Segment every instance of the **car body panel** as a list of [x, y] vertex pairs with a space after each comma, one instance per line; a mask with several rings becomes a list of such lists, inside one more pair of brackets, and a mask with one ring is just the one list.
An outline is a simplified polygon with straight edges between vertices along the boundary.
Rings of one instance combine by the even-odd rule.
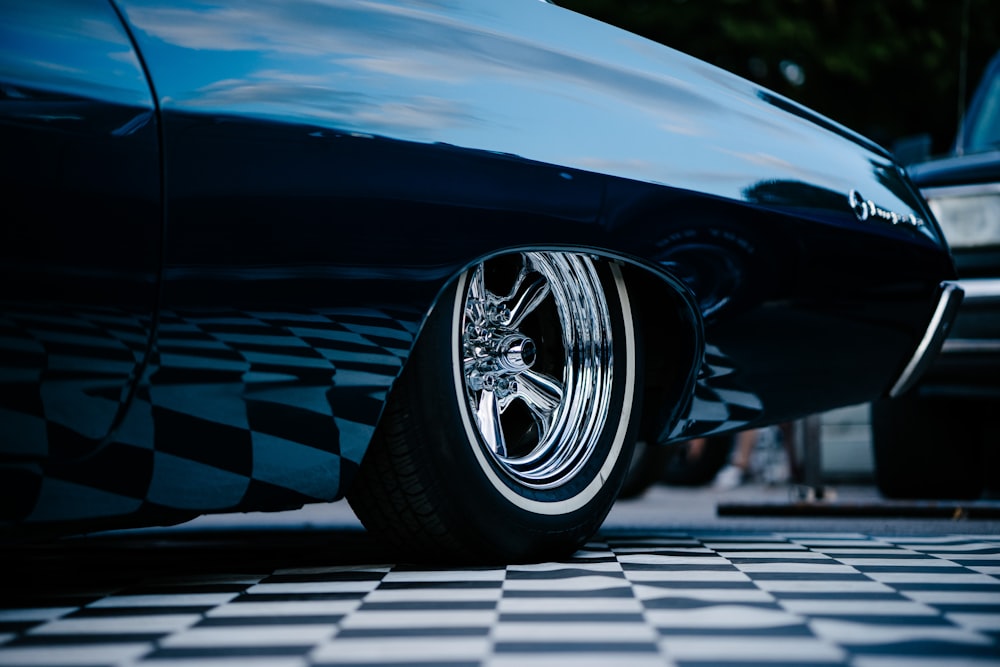
[[[128, 0], [121, 4], [155, 80], [169, 135], [191, 130], [171, 123], [189, 113], [203, 122], [225, 122], [232, 117], [273, 121], [291, 130], [297, 126], [332, 153], [350, 153], [352, 145], [376, 138], [486, 152], [740, 200], [762, 183], [802, 182], [840, 194], [856, 187], [888, 209], [921, 214], [919, 200], [899, 181], [890, 157], [875, 145], [825, 119], [737, 77], [649, 41], [544, 3], [428, 2], [249, 3], [233, 10], [217, 3]], [[361, 164], [355, 179], [385, 197], [387, 189], [413, 187], [390, 172], [367, 173]], [[800, 206], [816, 207], [817, 200], [804, 191]], [[411, 199], [413, 190], [403, 190], [398, 196]], [[442, 185], [435, 178], [420, 187]], [[449, 187], [448, 201], [459, 194]]]
[[[388, 393], [440, 292], [460, 271], [494, 254], [524, 249], [582, 250], [621, 262], [646, 280], [634, 298], [643, 310], [645, 346], [691, 363], [674, 371], [682, 391], [648, 392], [653, 434], [661, 443], [754, 426], [870, 399], [887, 391], [907, 363], [934, 312], [937, 285], [955, 275], [936, 223], [903, 172], [880, 148], [785, 99], [675, 51], [537, 0], [516, 1], [252, 2], [227, 7], [221, 3], [124, 0], [117, 3], [152, 80], [163, 144], [164, 232], [162, 278], [155, 346], [122, 424], [87, 461], [33, 460], [0, 468], [28, 500], [3, 516], [27, 523], [151, 514], [282, 508], [342, 496], [367, 447]], [[678, 310], [681, 332], [660, 328], [660, 309]]]
[[5, 3], [0, 35], [0, 143], [4, 146], [0, 169], [4, 192], [4, 211], [0, 234], [0, 296], [4, 354], [0, 367], [0, 411], [4, 416], [4, 452], [11, 458], [81, 459], [104, 445], [124, 416], [124, 408], [147, 359], [157, 298], [162, 222], [159, 140], [154, 100], [140, 62], [115, 10], [106, 3], [55, 2], [46, 4]]

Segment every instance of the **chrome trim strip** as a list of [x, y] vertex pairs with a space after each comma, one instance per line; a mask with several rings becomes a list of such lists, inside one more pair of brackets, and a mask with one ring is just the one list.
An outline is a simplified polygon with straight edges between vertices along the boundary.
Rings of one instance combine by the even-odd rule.
[[1000, 194], [1000, 183], [985, 183], [981, 184], [959, 185], [947, 186], [929, 187], [921, 189], [921, 193], [928, 199], [942, 198], [980, 196], [994, 194]]
[[947, 339], [944, 343], [941, 350], [941, 354], [996, 354], [1000, 353], [1000, 340], [955, 339]]
[[889, 397], [895, 398], [906, 392], [920, 377], [941, 347], [963, 299], [964, 290], [957, 280], [941, 282], [937, 305], [926, 330], [912, 357], [888, 393]]
[[988, 278], [982, 279], [967, 279], [954, 281], [964, 291], [964, 298], [963, 303], [967, 305], [972, 305], [990, 303], [1000, 303], [1000, 279]]

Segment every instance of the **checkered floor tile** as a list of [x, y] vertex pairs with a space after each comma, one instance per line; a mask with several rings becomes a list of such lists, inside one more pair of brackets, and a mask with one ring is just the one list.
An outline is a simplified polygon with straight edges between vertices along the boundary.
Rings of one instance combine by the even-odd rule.
[[0, 665], [286, 666], [327, 665], [656, 665], [740, 667], [765, 664], [882, 667], [899, 666], [1000, 665], [1000, 539], [996, 536], [875, 537], [859, 534], [683, 534], [606, 532], [566, 562], [456, 569], [370, 563], [307, 547], [312, 558], [295, 561], [286, 542], [267, 554], [209, 545], [188, 558], [189, 564], [204, 563], [203, 569], [166, 566], [174, 558], [161, 555], [154, 568], [142, 566], [147, 548], [118, 549], [112, 556], [133, 566], [108, 565], [98, 575], [68, 575], [58, 552], [36, 553], [26, 567], [36, 578], [60, 571], [64, 582], [20, 592], [9, 580], [0, 610]]

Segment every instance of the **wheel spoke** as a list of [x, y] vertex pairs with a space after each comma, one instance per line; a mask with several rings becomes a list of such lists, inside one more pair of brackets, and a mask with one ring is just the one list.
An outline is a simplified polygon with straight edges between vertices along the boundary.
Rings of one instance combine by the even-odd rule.
[[485, 286], [483, 266], [481, 263], [474, 272], [471, 278], [469, 288], [471, 297], [478, 301], [482, 301], [486, 299], [487, 291]]
[[523, 272], [519, 275], [517, 283], [509, 296], [505, 299], [506, 305], [510, 313], [510, 319], [507, 326], [514, 329], [518, 328], [525, 317], [533, 311], [549, 294], [550, 290], [548, 282], [544, 275], [536, 271]]
[[495, 393], [491, 391], [482, 391], [479, 398], [477, 414], [481, 434], [488, 447], [498, 456], [507, 457], [507, 448], [500, 420], [501, 411]]
[[561, 383], [550, 376], [534, 371], [529, 370], [522, 373], [518, 376], [517, 396], [525, 402], [539, 427], [540, 437], [544, 437], [553, 418], [553, 414], [561, 402], [563, 394], [563, 388]]

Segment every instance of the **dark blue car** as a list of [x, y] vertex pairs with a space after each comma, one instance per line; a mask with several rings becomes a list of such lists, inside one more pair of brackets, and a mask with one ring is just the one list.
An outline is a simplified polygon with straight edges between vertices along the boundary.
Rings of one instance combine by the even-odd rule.
[[347, 497], [368, 528], [412, 557], [505, 561], [565, 556], [593, 534], [616, 498], [637, 437], [663, 445], [759, 426], [906, 390], [939, 345], [961, 293], [942, 232], [912, 182], [888, 153], [860, 136], [774, 93], [675, 51], [539, 0], [250, 0], [39, 0], [0, 3], [0, 169], [4, 207], [0, 245], [0, 514], [8, 535], [30, 535], [182, 521], [201, 513], [281, 509]]

